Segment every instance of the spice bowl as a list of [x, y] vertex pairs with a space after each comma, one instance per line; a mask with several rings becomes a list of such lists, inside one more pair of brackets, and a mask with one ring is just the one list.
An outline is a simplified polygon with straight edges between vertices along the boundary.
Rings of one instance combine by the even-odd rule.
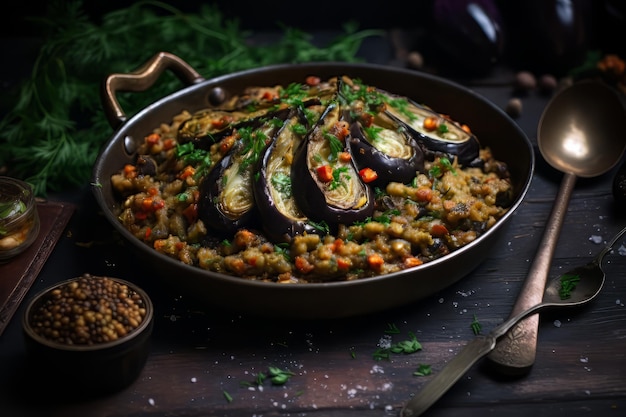
[[118, 391], [130, 385], [140, 374], [147, 360], [153, 324], [153, 305], [147, 293], [134, 284], [121, 279], [84, 274], [79, 277], [60, 282], [36, 294], [26, 307], [22, 321], [26, 349], [30, 368], [37, 373], [38, 382], [44, 386], [60, 386], [62, 390], [87, 395], [99, 395]]
[[30, 185], [23, 181], [10, 177], [0, 176], [0, 263], [8, 262], [10, 259], [26, 250], [35, 240], [39, 233], [40, 227], [40, 222], [34, 194]]

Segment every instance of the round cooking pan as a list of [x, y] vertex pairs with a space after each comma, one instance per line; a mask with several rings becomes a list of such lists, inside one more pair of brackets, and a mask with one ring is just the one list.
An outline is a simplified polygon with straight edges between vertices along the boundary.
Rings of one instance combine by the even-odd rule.
[[[209, 308], [221, 308], [244, 313], [294, 319], [338, 318], [371, 313], [411, 303], [429, 296], [449, 286], [468, 274], [487, 257], [528, 191], [534, 169], [535, 159], [531, 143], [518, 125], [493, 103], [464, 87], [444, 79], [410, 70], [363, 63], [329, 63], [283, 64], [243, 71], [206, 80], [179, 57], [166, 53], [159, 53], [140, 69], [132, 74], [111, 74], [103, 85], [103, 105], [109, 121], [116, 131], [101, 150], [93, 170], [93, 193], [105, 216], [137, 252], [144, 263], [152, 268], [174, 294], [193, 297]], [[156, 251], [130, 234], [118, 220], [115, 213], [122, 200], [112, 189], [111, 177], [125, 165], [135, 163], [135, 149], [154, 128], [162, 123], [169, 124], [174, 116], [184, 110], [192, 112], [212, 106], [250, 86], [285, 85], [294, 82], [302, 83], [308, 75], [316, 75], [323, 79], [344, 75], [359, 79], [363, 82], [410, 98], [471, 127], [483, 146], [489, 146], [498, 160], [508, 163], [514, 189], [514, 201], [509, 210], [491, 229], [469, 244], [439, 259], [396, 273], [350, 281], [297, 284], [283, 284], [255, 281], [208, 271], [185, 264]], [[123, 91], [141, 91], [150, 87], [165, 70], [171, 70], [188, 86], [152, 104], [128, 119], [116, 99], [116, 93]]]

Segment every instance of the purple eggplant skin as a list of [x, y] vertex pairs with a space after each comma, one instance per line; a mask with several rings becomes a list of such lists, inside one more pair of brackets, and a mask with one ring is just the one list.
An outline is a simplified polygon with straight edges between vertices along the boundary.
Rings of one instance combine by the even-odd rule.
[[278, 131], [274, 139], [263, 155], [257, 170], [258, 174], [255, 178], [253, 189], [256, 206], [259, 212], [263, 229], [269, 240], [275, 243], [289, 242], [294, 236], [306, 233], [316, 233], [316, 229], [309, 223], [306, 216], [286, 212], [280, 208], [281, 206], [275, 198], [293, 198], [293, 195], [284, 195], [280, 192], [273, 192], [272, 176], [276, 174], [277, 169], [273, 163], [274, 158], [279, 158], [282, 164], [289, 164], [283, 160], [285, 152], [289, 153], [295, 149], [302, 139], [292, 128], [296, 122], [306, 126], [306, 119], [302, 111], [296, 111]]
[[254, 221], [259, 217], [255, 215], [255, 206], [237, 216], [230, 214], [220, 202], [220, 196], [223, 191], [224, 177], [226, 170], [231, 166], [236, 154], [241, 148], [234, 146], [233, 149], [220, 160], [219, 165], [213, 168], [203, 180], [199, 187], [200, 197], [198, 204], [198, 216], [212, 233], [220, 236], [231, 237], [239, 229], [258, 226]]
[[597, 3], [597, 0], [528, 0], [520, 1], [500, 0], [499, 4], [508, 29], [506, 56], [512, 67], [519, 70], [528, 70], [538, 74], [549, 73], [558, 76], [564, 76], [573, 68], [583, 64], [594, 37], [593, 31], [594, 25], [593, 19], [594, 14], [592, 3]]
[[316, 168], [310, 162], [314, 160], [320, 145], [325, 140], [324, 135], [325, 130], [335, 122], [340, 120], [340, 113], [337, 102], [328, 106], [314, 127], [307, 134], [304, 139], [299, 145], [294, 156], [293, 166], [291, 177], [296, 203], [305, 215], [312, 221], [318, 223], [325, 222], [332, 230], [339, 224], [350, 224], [371, 217], [374, 211], [374, 193], [373, 188], [368, 186], [361, 181], [356, 168], [351, 161], [343, 166], [347, 171], [343, 179], [353, 194], [359, 197], [358, 202], [348, 201], [344, 204], [340, 201], [331, 201], [330, 192], [326, 194], [328, 186], [319, 180]]
[[395, 182], [408, 183], [415, 178], [418, 172], [424, 172], [424, 155], [422, 150], [411, 136], [403, 128], [399, 133], [406, 137], [407, 145], [411, 147], [412, 152], [409, 158], [395, 157], [391, 156], [374, 146], [363, 129], [361, 123], [357, 121], [351, 124], [348, 146], [357, 169], [370, 168], [374, 170], [377, 174], [377, 179], [368, 185], [375, 187], [384, 187], [390, 182]]
[[441, 72], [467, 74], [475, 76], [488, 74], [501, 60], [504, 53], [505, 43], [505, 34], [501, 14], [498, 6], [493, 0], [434, 0], [432, 7], [432, 17], [428, 32], [430, 40], [429, 44], [432, 49], [431, 53], [435, 61], [440, 61]]

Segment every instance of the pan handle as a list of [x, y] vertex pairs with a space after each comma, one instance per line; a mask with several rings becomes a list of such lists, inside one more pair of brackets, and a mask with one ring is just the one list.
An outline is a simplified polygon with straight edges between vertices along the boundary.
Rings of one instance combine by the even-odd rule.
[[116, 97], [116, 92], [121, 91], [140, 92], [148, 89], [154, 84], [165, 70], [169, 69], [182, 81], [190, 85], [198, 83], [205, 80], [198, 72], [182, 59], [177, 56], [167, 52], [160, 52], [155, 55], [141, 67], [132, 73], [115, 73], [108, 76], [103, 83], [101, 91], [101, 96], [103, 108], [108, 121], [111, 126], [116, 129], [127, 120], [127, 116], [120, 105]]

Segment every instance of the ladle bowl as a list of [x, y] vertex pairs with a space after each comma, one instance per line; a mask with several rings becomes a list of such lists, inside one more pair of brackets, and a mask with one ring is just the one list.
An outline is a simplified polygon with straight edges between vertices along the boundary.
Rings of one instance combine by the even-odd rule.
[[538, 144], [541, 155], [553, 167], [560, 171], [582, 177], [594, 177], [604, 174], [615, 166], [620, 160], [626, 146], [624, 126], [625, 111], [615, 91], [601, 82], [591, 81], [581, 81], [555, 95], [544, 111], [539, 122], [538, 135]]

